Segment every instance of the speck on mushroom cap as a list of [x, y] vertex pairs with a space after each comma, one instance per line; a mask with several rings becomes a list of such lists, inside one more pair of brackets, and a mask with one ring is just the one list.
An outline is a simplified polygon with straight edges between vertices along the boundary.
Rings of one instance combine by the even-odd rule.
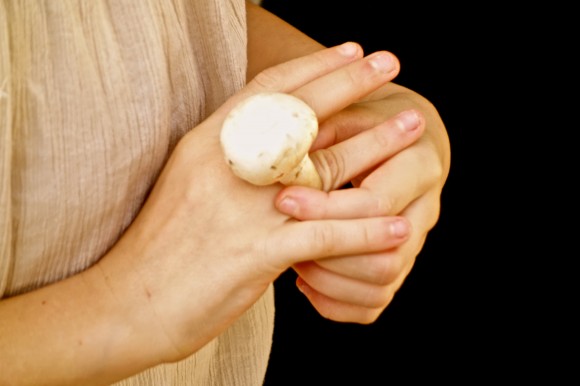
[[318, 132], [318, 123], [314, 111], [303, 101], [288, 94], [278, 93], [260, 93], [252, 96], [243, 101], [231, 110], [224, 122], [221, 133], [221, 141], [226, 160], [236, 175], [252, 183], [259, 185], [271, 184], [277, 181], [286, 173], [291, 170], [306, 156], [311, 145]]

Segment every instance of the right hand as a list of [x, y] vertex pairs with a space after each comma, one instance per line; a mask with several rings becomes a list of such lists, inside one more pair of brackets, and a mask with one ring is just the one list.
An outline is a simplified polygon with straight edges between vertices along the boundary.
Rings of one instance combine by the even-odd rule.
[[[321, 121], [358, 100], [393, 79], [398, 72], [398, 60], [388, 52], [376, 53], [363, 58], [361, 48], [351, 43], [352, 53], [341, 53], [342, 46], [330, 48], [271, 68], [263, 72], [181, 140], [168, 161], [141, 212], [117, 244], [98, 264], [115, 297], [131, 301], [131, 317], [136, 330], [166, 343], [160, 347], [160, 361], [174, 361], [190, 355], [229, 326], [260, 297], [272, 282], [284, 271], [296, 263], [326, 257], [376, 252], [400, 245], [408, 237], [393, 234], [392, 225], [397, 221], [406, 221], [396, 217], [380, 217], [353, 219], [329, 219], [314, 221], [296, 221], [275, 209], [274, 200], [282, 185], [259, 187], [253, 186], [235, 177], [226, 164], [219, 143], [219, 131], [225, 116], [233, 106], [247, 96], [264, 91], [286, 92], [301, 98], [313, 108]], [[385, 156], [376, 145], [370, 154], [354, 158], [360, 165], [347, 164], [352, 172], [359, 172], [383, 161]], [[397, 137], [402, 149], [421, 135], [414, 131]], [[333, 186], [332, 176], [324, 176], [326, 186]], [[393, 65], [389, 72], [384, 68], [389, 62]]]

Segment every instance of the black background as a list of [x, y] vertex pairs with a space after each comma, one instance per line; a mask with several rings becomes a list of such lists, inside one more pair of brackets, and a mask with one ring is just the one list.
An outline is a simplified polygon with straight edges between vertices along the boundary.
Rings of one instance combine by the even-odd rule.
[[265, 385], [363, 385], [386, 384], [395, 379], [466, 380], [500, 379], [510, 375], [520, 379], [538, 371], [526, 357], [533, 356], [541, 331], [530, 338], [525, 322], [518, 315], [528, 310], [526, 289], [516, 283], [513, 259], [524, 254], [521, 242], [515, 239], [515, 209], [506, 210], [506, 205], [521, 201], [521, 191], [512, 188], [520, 182], [526, 159], [510, 153], [513, 145], [513, 130], [520, 130], [523, 113], [513, 100], [513, 93], [521, 79], [521, 61], [511, 60], [525, 50], [521, 35], [505, 32], [512, 16], [501, 10], [472, 5], [470, 10], [459, 7], [446, 9], [440, 4], [357, 2], [264, 0], [262, 6], [327, 46], [353, 41], [359, 42], [367, 53], [383, 49], [393, 52], [401, 61], [401, 71], [395, 81], [425, 96], [438, 108], [449, 133], [452, 152], [451, 172], [443, 192], [440, 221], [430, 233], [412, 271], [392, 303], [374, 325], [336, 323], [322, 318], [294, 286], [295, 274], [289, 270], [276, 281], [276, 319], [273, 349]]

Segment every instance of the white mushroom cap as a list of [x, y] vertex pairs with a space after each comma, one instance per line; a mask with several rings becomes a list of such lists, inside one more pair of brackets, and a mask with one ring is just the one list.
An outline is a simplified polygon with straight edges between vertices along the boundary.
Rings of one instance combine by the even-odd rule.
[[239, 177], [255, 185], [267, 185], [279, 182], [289, 185], [303, 185], [320, 188], [321, 184], [320, 178], [308, 156], [308, 152], [318, 132], [318, 121], [315, 113], [305, 102], [291, 95], [282, 93], [260, 93], [245, 99], [232, 109], [223, 123], [221, 134], [221, 142], [225, 157], [233, 172]]

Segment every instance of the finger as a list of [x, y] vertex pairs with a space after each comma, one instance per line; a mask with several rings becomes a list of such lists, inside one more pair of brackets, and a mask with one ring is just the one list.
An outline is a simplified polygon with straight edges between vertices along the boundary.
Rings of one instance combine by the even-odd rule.
[[[367, 102], [363, 104], [355, 103], [342, 110], [320, 123], [318, 134], [310, 149], [312, 152], [323, 148], [327, 148], [335, 144], [343, 141], [361, 132], [372, 128], [385, 121], [388, 116], [381, 114], [368, 114], [369, 108], [374, 109], [370, 106], [374, 103], [385, 103], [382, 101], [377, 102]], [[382, 111], [382, 106], [376, 109]]]
[[273, 232], [264, 245], [264, 255], [273, 259], [273, 263], [277, 266], [289, 267], [298, 262], [335, 256], [375, 252], [387, 249], [398, 243], [402, 243], [409, 237], [410, 231], [409, 223], [403, 218], [395, 217], [377, 217], [372, 218], [349, 220], [332, 220], [297, 222], [288, 222]]
[[356, 136], [335, 145], [327, 149], [321, 149], [311, 154], [311, 158], [322, 180], [324, 192], [333, 190], [343, 185], [358, 175], [380, 164], [418, 139], [424, 127], [424, 122], [419, 112], [410, 110], [402, 113], [370, 130], [365, 131]]
[[349, 277], [356, 280], [376, 285], [388, 285], [395, 281], [400, 274], [405, 271], [408, 260], [404, 255], [400, 248], [394, 248], [376, 253], [335, 257], [308, 262], [301, 264], [311, 264], [313, 271], [317, 269], [325, 270], [341, 276]]
[[402, 276], [406, 276], [414, 264], [416, 257], [426, 241], [428, 232], [432, 229], [437, 220], [438, 213], [437, 204], [427, 203], [429, 197], [426, 196], [410, 205], [403, 213], [412, 225], [412, 231], [408, 240], [394, 248], [376, 253], [334, 257], [301, 263], [300, 266], [309, 265], [310, 280], [316, 280], [318, 271], [326, 273], [331, 273], [376, 285], [388, 285], [396, 282]]
[[[424, 122], [419, 114], [413, 110], [404, 112], [376, 127], [329, 148], [314, 152], [311, 157], [318, 170], [323, 182], [323, 190], [331, 193], [326, 193], [297, 186], [285, 188], [277, 197], [275, 203], [279, 210], [298, 219], [331, 218], [349, 218], [387, 215], [391, 213], [391, 205], [388, 200], [391, 197], [381, 190], [359, 189], [353, 189], [332, 191], [364, 171], [374, 167], [388, 159], [418, 139], [424, 128]], [[384, 179], [382, 184], [388, 186], [384, 181], [395, 181]]]
[[391, 53], [384, 51], [379, 51], [313, 80], [296, 89], [292, 94], [306, 102], [315, 112], [320, 122], [355, 102], [392, 80], [398, 73], [400, 69], [398, 59]]
[[296, 266], [308, 267], [308, 281], [315, 281], [320, 277], [324, 278], [331, 273], [339, 277], [347, 277], [351, 279], [377, 285], [389, 285], [398, 282], [401, 276], [406, 276], [414, 264], [416, 257], [424, 244], [428, 233], [433, 226], [433, 217], [429, 214], [425, 214], [425, 204], [417, 205], [413, 204], [403, 213], [412, 223], [413, 231], [405, 242], [385, 251], [357, 255], [339, 256], [300, 263]]
[[342, 302], [327, 296], [317, 291], [308, 285], [303, 279], [299, 277], [296, 282], [297, 287], [308, 299], [319, 314], [328, 319], [340, 322], [347, 322], [365, 324], [370, 324], [377, 320], [384, 309], [391, 301], [394, 294], [390, 294], [390, 298], [385, 299], [385, 305], [375, 308], [364, 307], [356, 304]]
[[340, 256], [295, 264], [294, 269], [299, 273], [300, 277], [297, 281], [297, 285], [320, 314], [332, 320], [366, 323], [373, 322], [389, 304], [411, 270], [418, 254], [425, 242], [428, 232], [432, 227], [432, 216], [424, 213], [426, 199], [422, 198], [408, 207], [403, 214], [413, 222], [413, 229], [417, 228], [418, 232], [412, 232], [408, 240], [393, 250], [371, 254], [364, 254], [356, 256]]
[[[414, 265], [415, 257], [424, 241], [423, 235], [415, 235], [415, 242], [410, 240], [397, 249], [396, 253], [388, 257], [403, 262], [393, 270], [393, 278], [388, 280], [388, 284], [377, 284], [374, 278], [369, 281], [365, 279], [361, 280], [357, 273], [369, 270], [374, 262], [369, 265], [365, 255], [326, 259], [322, 259], [315, 262], [305, 262], [297, 264], [293, 267], [300, 276], [297, 280], [297, 285], [321, 315], [337, 321], [353, 321], [366, 323], [374, 321], [390, 303], [396, 293], [400, 288]], [[337, 260], [358, 262], [358, 265], [350, 265], [351, 270], [346, 270], [340, 273], [337, 272]], [[419, 244], [419, 249], [415, 248]]]
[[287, 187], [279, 192], [275, 200], [275, 204], [278, 210], [300, 220], [335, 218], [345, 219], [367, 216], [379, 216], [398, 215], [411, 203], [431, 191], [429, 200], [438, 208], [438, 192], [440, 188], [441, 175], [442, 171], [438, 162], [431, 162], [432, 152], [424, 152], [419, 149], [413, 152], [405, 151], [398, 153], [367, 176], [355, 188], [336, 190], [328, 193], [297, 186]]
[[333, 71], [363, 56], [363, 50], [359, 44], [352, 42], [347, 42], [340, 45], [324, 49], [305, 56], [296, 58], [268, 68], [261, 72], [248, 83], [247, 88], [253, 92], [289, 92], [317, 78]]
[[[426, 147], [430, 146], [424, 142], [418, 141], [413, 147], [413, 151], [403, 151], [397, 154], [367, 176], [360, 183], [360, 188], [373, 191], [378, 195], [386, 198], [390, 215], [398, 214], [413, 202], [431, 190], [440, 192], [443, 179], [443, 167], [432, 150]], [[437, 199], [436, 194], [432, 198]]]
[[298, 274], [303, 281], [316, 291], [328, 297], [342, 302], [361, 306], [369, 308], [375, 308], [382, 307], [390, 295], [388, 286], [377, 285], [363, 281], [356, 280], [347, 276], [341, 276], [316, 266], [308, 263], [294, 265], [293, 268]]
[[404, 211], [400, 212], [411, 222], [416, 225], [418, 231], [425, 234], [431, 230], [437, 224], [441, 211], [440, 189], [431, 189], [419, 199], [414, 201], [407, 206]]
[[263, 92], [291, 92], [313, 80], [331, 72], [356, 60], [361, 58], [363, 54], [362, 48], [357, 43], [351, 42], [347, 42], [343, 44], [318, 51], [312, 54], [297, 58], [291, 60], [266, 69], [253, 78], [246, 86], [227, 101], [220, 109], [228, 111], [236, 104], [251, 95]]

